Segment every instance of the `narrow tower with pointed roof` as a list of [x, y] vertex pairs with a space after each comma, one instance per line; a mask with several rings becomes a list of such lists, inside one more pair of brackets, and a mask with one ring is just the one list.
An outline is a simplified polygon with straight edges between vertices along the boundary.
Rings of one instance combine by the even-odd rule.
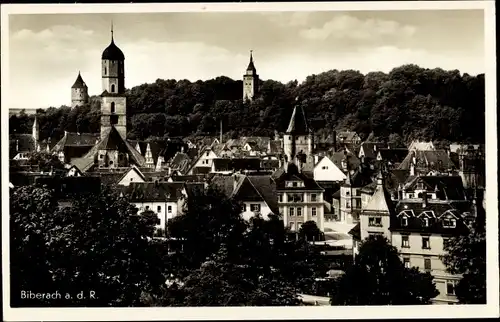
[[71, 107], [74, 108], [78, 106], [82, 106], [88, 104], [89, 102], [88, 88], [83, 79], [80, 72], [79, 72], [76, 80], [73, 85], [71, 89]]
[[314, 145], [314, 138], [312, 129], [309, 126], [303, 108], [299, 103], [299, 99], [297, 96], [296, 101], [288, 127], [284, 135], [284, 153], [286, 157], [286, 163], [293, 163], [300, 169], [307, 168], [313, 169], [314, 165], [313, 149]]
[[252, 100], [255, 96], [257, 94], [258, 88], [259, 76], [254, 65], [253, 58], [253, 52], [251, 49], [250, 54], [250, 61], [245, 73], [243, 76], [243, 100]]
[[126, 108], [124, 64], [125, 57], [122, 51], [118, 48], [114, 42], [113, 25], [111, 27], [111, 44], [102, 52], [102, 82], [103, 92], [101, 95], [101, 140], [110, 130], [113, 126], [123, 138], [126, 139]]

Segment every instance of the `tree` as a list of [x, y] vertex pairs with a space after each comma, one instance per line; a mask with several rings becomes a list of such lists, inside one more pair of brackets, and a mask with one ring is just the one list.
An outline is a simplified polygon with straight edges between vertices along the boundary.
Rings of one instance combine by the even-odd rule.
[[288, 285], [278, 274], [270, 275], [261, 274], [250, 265], [234, 263], [228, 256], [227, 250], [224, 246], [210, 259], [202, 264], [199, 268], [187, 276], [179, 286], [176, 285], [177, 301], [174, 305], [191, 306], [286, 306], [296, 305], [300, 303], [294, 288]]
[[429, 304], [431, 299], [439, 294], [433, 282], [433, 277], [428, 273], [420, 273], [417, 268], [405, 268], [397, 253], [397, 249], [389, 244], [385, 236], [369, 236], [361, 245], [353, 265], [336, 281], [331, 300], [332, 305], [404, 305]]
[[306, 221], [301, 227], [299, 231], [299, 237], [306, 240], [307, 241], [316, 241], [320, 240], [322, 236], [321, 232], [317, 226], [316, 222], [314, 221]]
[[43, 152], [32, 152], [28, 154], [28, 164], [32, 166], [38, 166], [40, 170], [45, 172], [50, 171], [64, 170], [64, 165], [57, 156], [49, 153]]
[[486, 231], [484, 223], [480, 218], [478, 222], [471, 227], [470, 233], [465, 236], [456, 236], [449, 239], [445, 244], [444, 249], [446, 253], [442, 258], [443, 262], [447, 267], [447, 271], [452, 274], [461, 274], [462, 278], [456, 286], [455, 292], [460, 303], [467, 304], [486, 304]]
[[[91, 193], [75, 198], [71, 206], [63, 208], [59, 207], [52, 191], [45, 188], [28, 186], [15, 189], [11, 196], [11, 248], [12, 278], [11, 289], [13, 296], [11, 305], [18, 306], [34, 305], [67, 306], [141, 306], [142, 295], [160, 293], [164, 284], [164, 266], [158, 253], [158, 247], [151, 242], [155, 223], [151, 216], [137, 216], [137, 209], [115, 193], [103, 187], [100, 194]], [[62, 299], [48, 301], [23, 300], [19, 296], [21, 290], [38, 290], [44, 293], [55, 291], [62, 293]], [[35, 287], [34, 279], [42, 281], [39, 289]], [[85, 298], [76, 298], [81, 291]], [[64, 298], [67, 292], [73, 299]]]

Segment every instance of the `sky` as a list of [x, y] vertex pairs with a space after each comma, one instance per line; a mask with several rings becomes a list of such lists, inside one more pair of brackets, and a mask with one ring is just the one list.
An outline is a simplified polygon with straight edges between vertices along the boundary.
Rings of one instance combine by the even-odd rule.
[[334, 69], [340, 70], [353, 69], [365, 73], [372, 71], [389, 72], [392, 68], [411, 63], [427, 68], [441, 68], [474, 75], [485, 72], [484, 31], [483, 10], [410, 10], [396, 11], [250, 12], [221, 13], [217, 12], [165, 13], [65, 14], [9, 15], [9, 94], [23, 99], [10, 100], [10, 108], [45, 108], [52, 106], [70, 105], [71, 87], [80, 71], [91, 96], [102, 93], [100, 73], [101, 53], [110, 43], [110, 27], [113, 20], [115, 42], [125, 54], [125, 82], [127, 88], [161, 79], [187, 79], [191, 81], [211, 79], [222, 75], [235, 79], [241, 79], [249, 60], [249, 51], [253, 50], [254, 62], [261, 79], [272, 79], [284, 82], [296, 79], [300, 82], [310, 75]]

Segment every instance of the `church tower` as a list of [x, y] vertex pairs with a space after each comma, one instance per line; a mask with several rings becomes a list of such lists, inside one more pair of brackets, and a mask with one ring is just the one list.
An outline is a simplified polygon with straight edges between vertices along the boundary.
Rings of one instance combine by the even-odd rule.
[[245, 73], [243, 76], [243, 100], [252, 100], [257, 93], [258, 87], [259, 77], [257, 73], [254, 65], [252, 51], [250, 51], [250, 61]]
[[283, 143], [284, 141], [284, 153], [286, 157], [286, 163], [293, 163], [300, 169], [307, 165], [311, 170], [314, 165], [313, 149], [314, 147], [314, 138], [312, 129], [308, 125], [307, 119], [302, 106], [298, 104], [298, 98], [296, 98], [296, 104], [293, 110], [289, 125], [285, 133]]
[[39, 152], [40, 151], [39, 132], [39, 124], [37, 119], [37, 115], [35, 115], [34, 122], [32, 126], [32, 136], [34, 143], [35, 147], [35, 151]]
[[122, 51], [114, 44], [113, 26], [111, 26], [111, 44], [102, 52], [102, 82], [103, 92], [101, 95], [101, 139], [114, 127], [124, 140], [126, 137], [126, 103], [124, 79], [125, 79], [124, 70], [124, 63], [125, 57]]
[[89, 102], [88, 88], [81, 76], [80, 71], [76, 80], [71, 89], [71, 107], [74, 108], [77, 106], [82, 106], [88, 104]]

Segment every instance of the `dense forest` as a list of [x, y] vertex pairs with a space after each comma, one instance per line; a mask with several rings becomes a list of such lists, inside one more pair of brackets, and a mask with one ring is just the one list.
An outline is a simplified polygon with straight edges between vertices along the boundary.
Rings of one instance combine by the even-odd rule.
[[[292, 81], [285, 84], [271, 80], [260, 81], [259, 93], [253, 101], [242, 101], [242, 81], [221, 76], [207, 81], [169, 80], [158, 79], [155, 83], [140, 85], [127, 90], [127, 116], [129, 139], [140, 139], [219, 134], [221, 120], [224, 134], [233, 137], [244, 135], [270, 136], [276, 131], [285, 131], [297, 96], [312, 126], [319, 135], [336, 130], [355, 130], [364, 139], [392, 140], [396, 139], [408, 142], [414, 139], [483, 143], [485, 139], [485, 103], [484, 74], [473, 76], [466, 74], [461, 75], [458, 70], [426, 69], [413, 65], [405, 65], [394, 69], [390, 73], [372, 72], [365, 75], [355, 70], [339, 71], [335, 70], [308, 76], [302, 84]], [[65, 106], [43, 110], [39, 118], [41, 139], [59, 140], [63, 135], [65, 130], [75, 132], [99, 132], [100, 97], [93, 96], [90, 105], [73, 109]], [[31, 133], [31, 115], [10, 116], [10, 133]]]

